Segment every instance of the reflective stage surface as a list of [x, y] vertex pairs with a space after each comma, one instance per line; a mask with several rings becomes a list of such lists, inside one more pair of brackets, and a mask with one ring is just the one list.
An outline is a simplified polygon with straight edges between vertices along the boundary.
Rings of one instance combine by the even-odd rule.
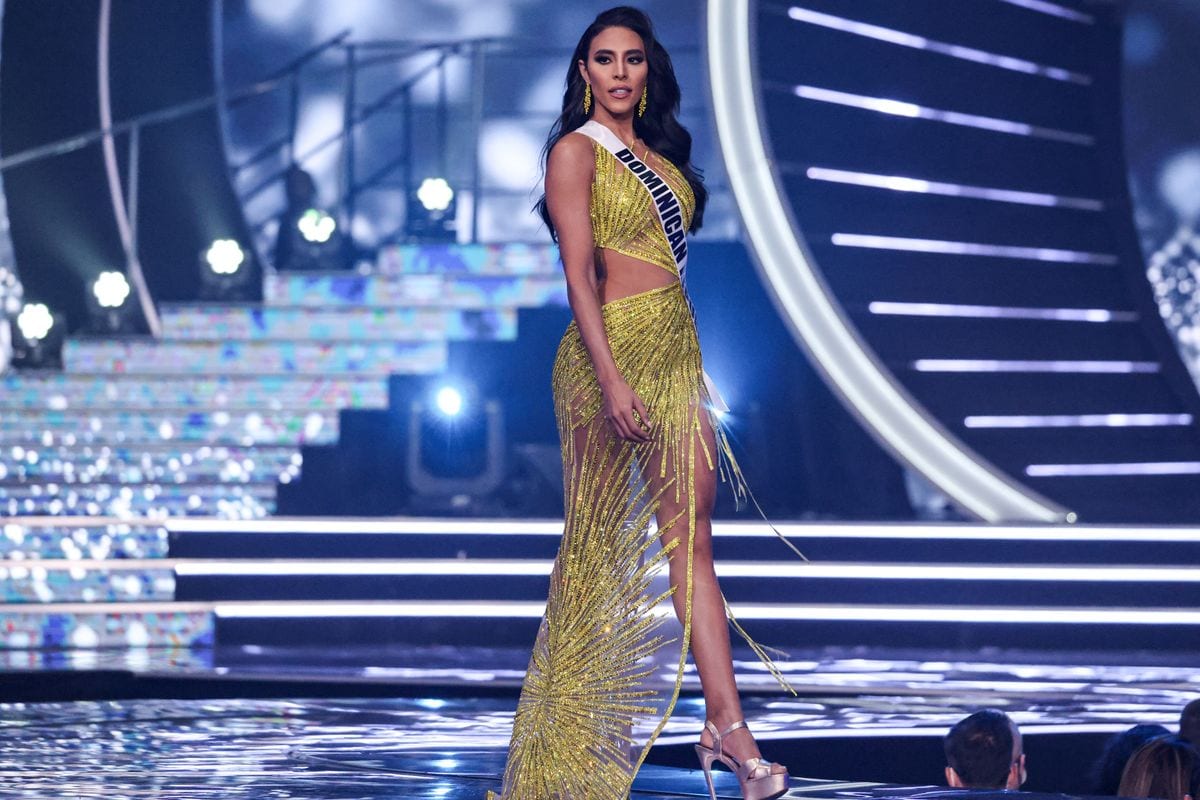
[[[140, 673], [204, 679], [218, 696], [223, 682], [255, 677], [294, 681], [310, 692], [318, 679], [394, 692], [394, 696], [344, 699], [153, 699], [89, 702], [6, 703], [0, 706], [0, 796], [19, 798], [363, 798], [480, 798], [498, 783], [525, 652], [464, 649], [339, 655], [291, 652], [140, 654]], [[902, 739], [919, 743], [931, 760], [919, 773], [940, 782], [940, 737], [955, 720], [984, 705], [1008, 710], [1026, 734], [1032, 776], [1050, 769], [1050, 756], [1036, 756], [1038, 742], [1067, 734], [1105, 735], [1137, 723], [1174, 724], [1183, 705], [1200, 693], [1200, 676], [1187, 663], [1097, 663], [1089, 658], [1048, 660], [1000, 654], [988, 659], [893, 654], [888, 658], [822, 653], [786, 662], [797, 697], [770, 690], [745, 660], [740, 665], [748, 718], [767, 755], [786, 762], [797, 777], [790, 797], [941, 795], [944, 788], [847, 783], [844, 764], [821, 756], [831, 743], [854, 748], [873, 757]], [[703, 722], [703, 706], [694, 692], [684, 697], [635, 787], [635, 799], [706, 795], [700, 772], [669, 765], [692, 765], [690, 748]], [[27, 678], [55, 682], [71, 671], [70, 664], [25, 665]], [[129, 653], [94, 654], [90, 670], [130, 670]], [[736, 781], [723, 773], [721, 795], [737, 797]], [[12, 678], [23, 669], [10, 663], [5, 676]]]

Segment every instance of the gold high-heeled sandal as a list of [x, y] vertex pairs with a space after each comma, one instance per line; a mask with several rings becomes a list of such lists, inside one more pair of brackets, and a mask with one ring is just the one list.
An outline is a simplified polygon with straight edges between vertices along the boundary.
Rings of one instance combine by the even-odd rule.
[[734, 773], [738, 780], [744, 800], [772, 800], [786, 793], [789, 776], [787, 772], [773, 773], [771, 768], [774, 763], [761, 758], [751, 758], [741, 763], [733, 756], [722, 751], [722, 739], [737, 729], [748, 727], [743, 719], [734, 723], [721, 734], [710, 720], [705, 725], [714, 739], [712, 748], [697, 744], [695, 748], [705, 775], [711, 800], [717, 800], [710, 766], [714, 760], [719, 760]]

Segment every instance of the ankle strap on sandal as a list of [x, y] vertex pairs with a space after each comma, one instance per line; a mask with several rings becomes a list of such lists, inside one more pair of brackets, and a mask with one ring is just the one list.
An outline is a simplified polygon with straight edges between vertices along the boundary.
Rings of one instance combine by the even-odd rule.
[[749, 728], [744, 720], [739, 720], [728, 727], [725, 731], [720, 734], [722, 738], [741, 728]]
[[744, 719], [734, 722], [724, 731], [720, 733], [714, 723], [710, 720], [706, 720], [705, 727], [713, 737], [713, 748], [715, 752], [720, 753], [723, 751], [722, 744], [723, 739], [733, 732], [741, 728], [748, 728]]

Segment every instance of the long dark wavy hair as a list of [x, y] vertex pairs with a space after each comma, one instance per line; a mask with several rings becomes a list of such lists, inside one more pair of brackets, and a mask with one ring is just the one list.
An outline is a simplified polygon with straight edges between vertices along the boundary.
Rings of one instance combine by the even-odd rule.
[[[695, 209], [689, 232], [700, 230], [708, 194], [703, 184], [702, 173], [691, 164], [692, 135], [677, 121], [680, 103], [680, 91], [670, 56], [656, 38], [651, 21], [641, 10], [627, 6], [619, 6], [600, 13], [584, 32], [575, 49], [568, 68], [561, 115], [552, 127], [542, 154], [543, 173], [549, 153], [559, 140], [588, 121], [591, 116], [582, 110], [586, 83], [577, 67], [580, 60], [587, 63], [592, 41], [602, 31], [611, 27], [625, 27], [638, 34], [643, 42], [648, 70], [647, 84], [648, 102], [645, 114], [641, 117], [634, 116], [634, 132], [652, 150], [672, 162], [687, 180], [695, 196]], [[544, 193], [535, 206], [550, 232], [552, 239], [557, 242], [557, 233], [551, 220]]]

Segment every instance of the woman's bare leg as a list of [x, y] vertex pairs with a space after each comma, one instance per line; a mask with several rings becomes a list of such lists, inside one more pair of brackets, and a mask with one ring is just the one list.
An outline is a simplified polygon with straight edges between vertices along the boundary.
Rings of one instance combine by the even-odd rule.
[[[717, 454], [714, 435], [706, 415], [700, 413], [702, 444], [698, 439], [694, 447], [695, 476], [694, 481], [695, 526], [692, 561], [692, 616], [691, 649], [700, 679], [706, 707], [706, 716], [721, 732], [743, 717], [732, 664], [728, 617], [713, 565], [711, 516], [715, 500], [716, 470], [709, 467], [709, 458], [715, 463]], [[661, 492], [657, 518], [661, 529], [676, 520], [661, 536], [663, 546], [686, 535], [688, 523], [686, 487], [681, 487], [677, 501], [674, 483]], [[676, 613], [682, 619], [685, 613], [687, 568], [687, 543], [683, 538], [670, 554], [670, 581], [678, 588], [672, 597]], [[761, 755], [748, 729], [738, 729], [723, 744], [726, 750], [740, 761]], [[656, 495], [661, 482], [657, 463], [652, 470], [651, 485]], [[704, 745], [711, 746], [711, 737], [706, 730], [700, 739]]]

